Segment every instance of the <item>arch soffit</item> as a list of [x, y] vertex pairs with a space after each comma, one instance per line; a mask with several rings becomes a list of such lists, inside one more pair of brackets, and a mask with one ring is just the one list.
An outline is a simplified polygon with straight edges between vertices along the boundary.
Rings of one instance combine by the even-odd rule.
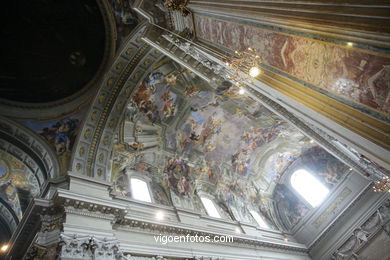
[[142, 36], [147, 26], [146, 22], [138, 25], [129, 37], [122, 48], [110, 69], [107, 73], [90, 107], [75, 144], [71, 161], [71, 167], [70, 171], [74, 174], [83, 175], [105, 181], [110, 181], [111, 157], [111, 153], [115, 135], [126, 107], [126, 105], [134, 89], [150, 70], [150, 68], [164, 55], [151, 47], [142, 40]]
[[37, 134], [23, 125], [4, 117], [0, 116], [0, 150], [1, 150], [13, 156], [19, 160], [29, 169], [34, 173], [41, 182], [41, 186], [49, 179], [55, 179], [59, 177], [59, 163], [54, 150], [46, 141]]

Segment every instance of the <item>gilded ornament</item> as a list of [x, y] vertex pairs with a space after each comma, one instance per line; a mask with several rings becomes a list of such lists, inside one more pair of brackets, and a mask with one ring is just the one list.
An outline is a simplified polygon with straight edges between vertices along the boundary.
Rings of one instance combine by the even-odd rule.
[[107, 81], [107, 85], [110, 86], [112, 86], [114, 82], [114, 79], [113, 78], [109, 78]]
[[187, 3], [188, 5], [188, 0], [165, 0], [163, 4], [165, 8], [166, 8], [171, 11], [175, 11], [179, 12], [182, 16], [186, 16], [191, 13], [190, 12], [186, 7]]
[[80, 171], [82, 166], [80, 165], [82, 164], [78, 163], [76, 165], [76, 170], [79, 171]]
[[129, 95], [131, 90], [131, 87], [126, 87], [125, 92], [126, 95]]
[[79, 152], [79, 156], [83, 157], [81, 156], [83, 156], [85, 152], [85, 148], [84, 147], [80, 147]]
[[97, 113], [99, 112], [95, 111], [91, 114], [91, 120], [94, 121], [95, 121], [97, 117]]
[[11, 163], [11, 166], [16, 169], [21, 169], [21, 170], [25, 169], [25, 168], [24, 164], [15, 159], [10, 156], [9, 155], [9, 159]]
[[113, 128], [115, 124], [116, 120], [115, 119], [111, 119], [109, 122], [108, 126], [111, 128]]
[[151, 60], [150, 59], [146, 59], [143, 64], [146, 66], [150, 64], [151, 62]]
[[100, 155], [99, 153], [98, 161], [101, 163], [103, 163], [104, 159], [104, 155], [102, 152]]
[[134, 51], [130, 48], [126, 50], [126, 54], [129, 55]]
[[19, 173], [15, 173], [10, 176], [12, 180], [12, 184], [16, 187], [24, 189], [28, 188], [28, 185], [29, 183], [25, 176], [25, 175]]
[[120, 101], [117, 105], [116, 103], [116, 110], [119, 111], [120, 111], [123, 105], [122, 101], [121, 103]]
[[109, 136], [105, 136], [103, 140], [103, 144], [106, 145], [110, 144], [109, 143]]
[[98, 169], [97, 171], [97, 175], [100, 176], [103, 174], [103, 170], [102, 169]]
[[84, 134], [84, 138], [86, 139], [90, 139], [89, 138], [91, 135], [91, 130], [89, 129], [87, 129]]
[[102, 93], [104, 94], [101, 94], [98, 98], [98, 103], [101, 104], [103, 103], [105, 98], [106, 94]]

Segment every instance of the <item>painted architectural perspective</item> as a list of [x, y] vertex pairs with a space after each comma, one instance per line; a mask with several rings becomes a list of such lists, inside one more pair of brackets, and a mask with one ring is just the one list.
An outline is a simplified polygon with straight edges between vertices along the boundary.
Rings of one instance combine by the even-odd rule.
[[297, 35], [292, 32], [282, 32], [276, 28], [252, 26], [231, 21], [222, 21], [211, 17], [195, 16], [196, 31], [199, 38], [232, 50], [242, 50], [250, 47], [255, 48], [264, 59], [264, 65], [269, 66], [280, 73], [289, 75], [298, 81], [302, 81], [315, 87], [326, 90], [330, 95], [335, 96], [346, 102], [350, 101], [361, 104], [388, 114], [390, 110], [389, 103], [389, 73], [390, 57], [381, 53], [373, 53], [363, 48], [353, 48], [353, 43], [348, 42], [344, 45], [313, 39], [308, 35]]
[[[3, 63], [0, 67], [0, 259], [129, 260], [292, 260], [389, 259], [390, 227], [390, 73], [390, 5], [385, 1], [298, 1], [108, 0], [83, 0], [82, 2], [34, 1], [25, 5], [15, 2], [2, 11]], [[24, 40], [17, 32], [31, 31]]]

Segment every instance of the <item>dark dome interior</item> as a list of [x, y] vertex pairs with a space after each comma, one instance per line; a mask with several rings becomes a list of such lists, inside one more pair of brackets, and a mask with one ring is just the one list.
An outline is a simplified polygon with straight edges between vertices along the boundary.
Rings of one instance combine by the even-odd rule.
[[1, 25], [0, 36], [2, 40], [0, 72], [0, 97], [15, 101], [37, 103], [55, 101], [70, 96], [84, 87], [93, 77], [97, 71], [102, 61], [104, 50], [104, 23], [97, 2], [93, 0], [44, 0], [22, 1], [9, 1], [7, 6], [2, 8], [1, 15]]

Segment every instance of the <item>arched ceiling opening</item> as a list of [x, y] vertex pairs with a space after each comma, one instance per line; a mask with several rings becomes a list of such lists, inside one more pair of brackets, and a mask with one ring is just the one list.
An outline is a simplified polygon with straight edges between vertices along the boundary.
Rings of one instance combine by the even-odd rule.
[[56, 181], [61, 179], [59, 171], [59, 164], [54, 152], [50, 146], [39, 136], [24, 126], [12, 120], [0, 117], [0, 235], [0, 242], [8, 242], [32, 199], [38, 197], [49, 197], [52, 195], [47, 195], [49, 186], [49, 180]]
[[327, 186], [332, 187], [337, 183], [347, 167], [314, 143], [292, 126], [247, 95], [239, 93], [237, 88], [229, 82], [221, 81], [209, 84], [171, 60], [166, 58], [155, 65], [134, 90], [127, 106], [127, 110], [118, 133], [117, 141], [114, 147], [114, 161], [112, 169], [112, 180], [116, 191], [123, 196], [131, 196], [128, 175], [132, 172], [142, 173], [152, 180], [152, 191], [155, 204], [171, 205], [204, 213], [198, 194], [203, 193], [213, 196], [224, 218], [245, 222], [254, 223], [250, 210], [258, 211], [270, 228], [285, 230], [291, 230], [311, 209], [297, 197], [286, 183], [292, 170], [301, 167], [314, 171], [317, 178]]
[[10, 154], [0, 151], [0, 195], [1, 199], [7, 203], [15, 214], [19, 221], [22, 217], [23, 213], [27, 206], [31, 198], [39, 196], [41, 192], [41, 186], [40, 181], [29, 168], [24, 165], [25, 164]]
[[105, 30], [103, 18], [97, 2], [93, 0], [78, 0], [56, 1], [35, 0], [25, 2], [26, 1], [9, 1], [1, 10], [1, 19], [2, 27], [0, 31], [1, 43], [0, 53], [2, 62], [0, 66], [0, 97], [7, 100], [31, 103], [53, 102], [68, 97], [80, 91], [92, 80], [102, 63], [105, 47]]
[[36, 197], [40, 196], [44, 187], [39, 178], [34, 172], [21, 161], [13, 155], [9, 153], [0, 150], [0, 243], [3, 244], [7, 243], [16, 229], [18, 224], [21, 220], [31, 200]]

